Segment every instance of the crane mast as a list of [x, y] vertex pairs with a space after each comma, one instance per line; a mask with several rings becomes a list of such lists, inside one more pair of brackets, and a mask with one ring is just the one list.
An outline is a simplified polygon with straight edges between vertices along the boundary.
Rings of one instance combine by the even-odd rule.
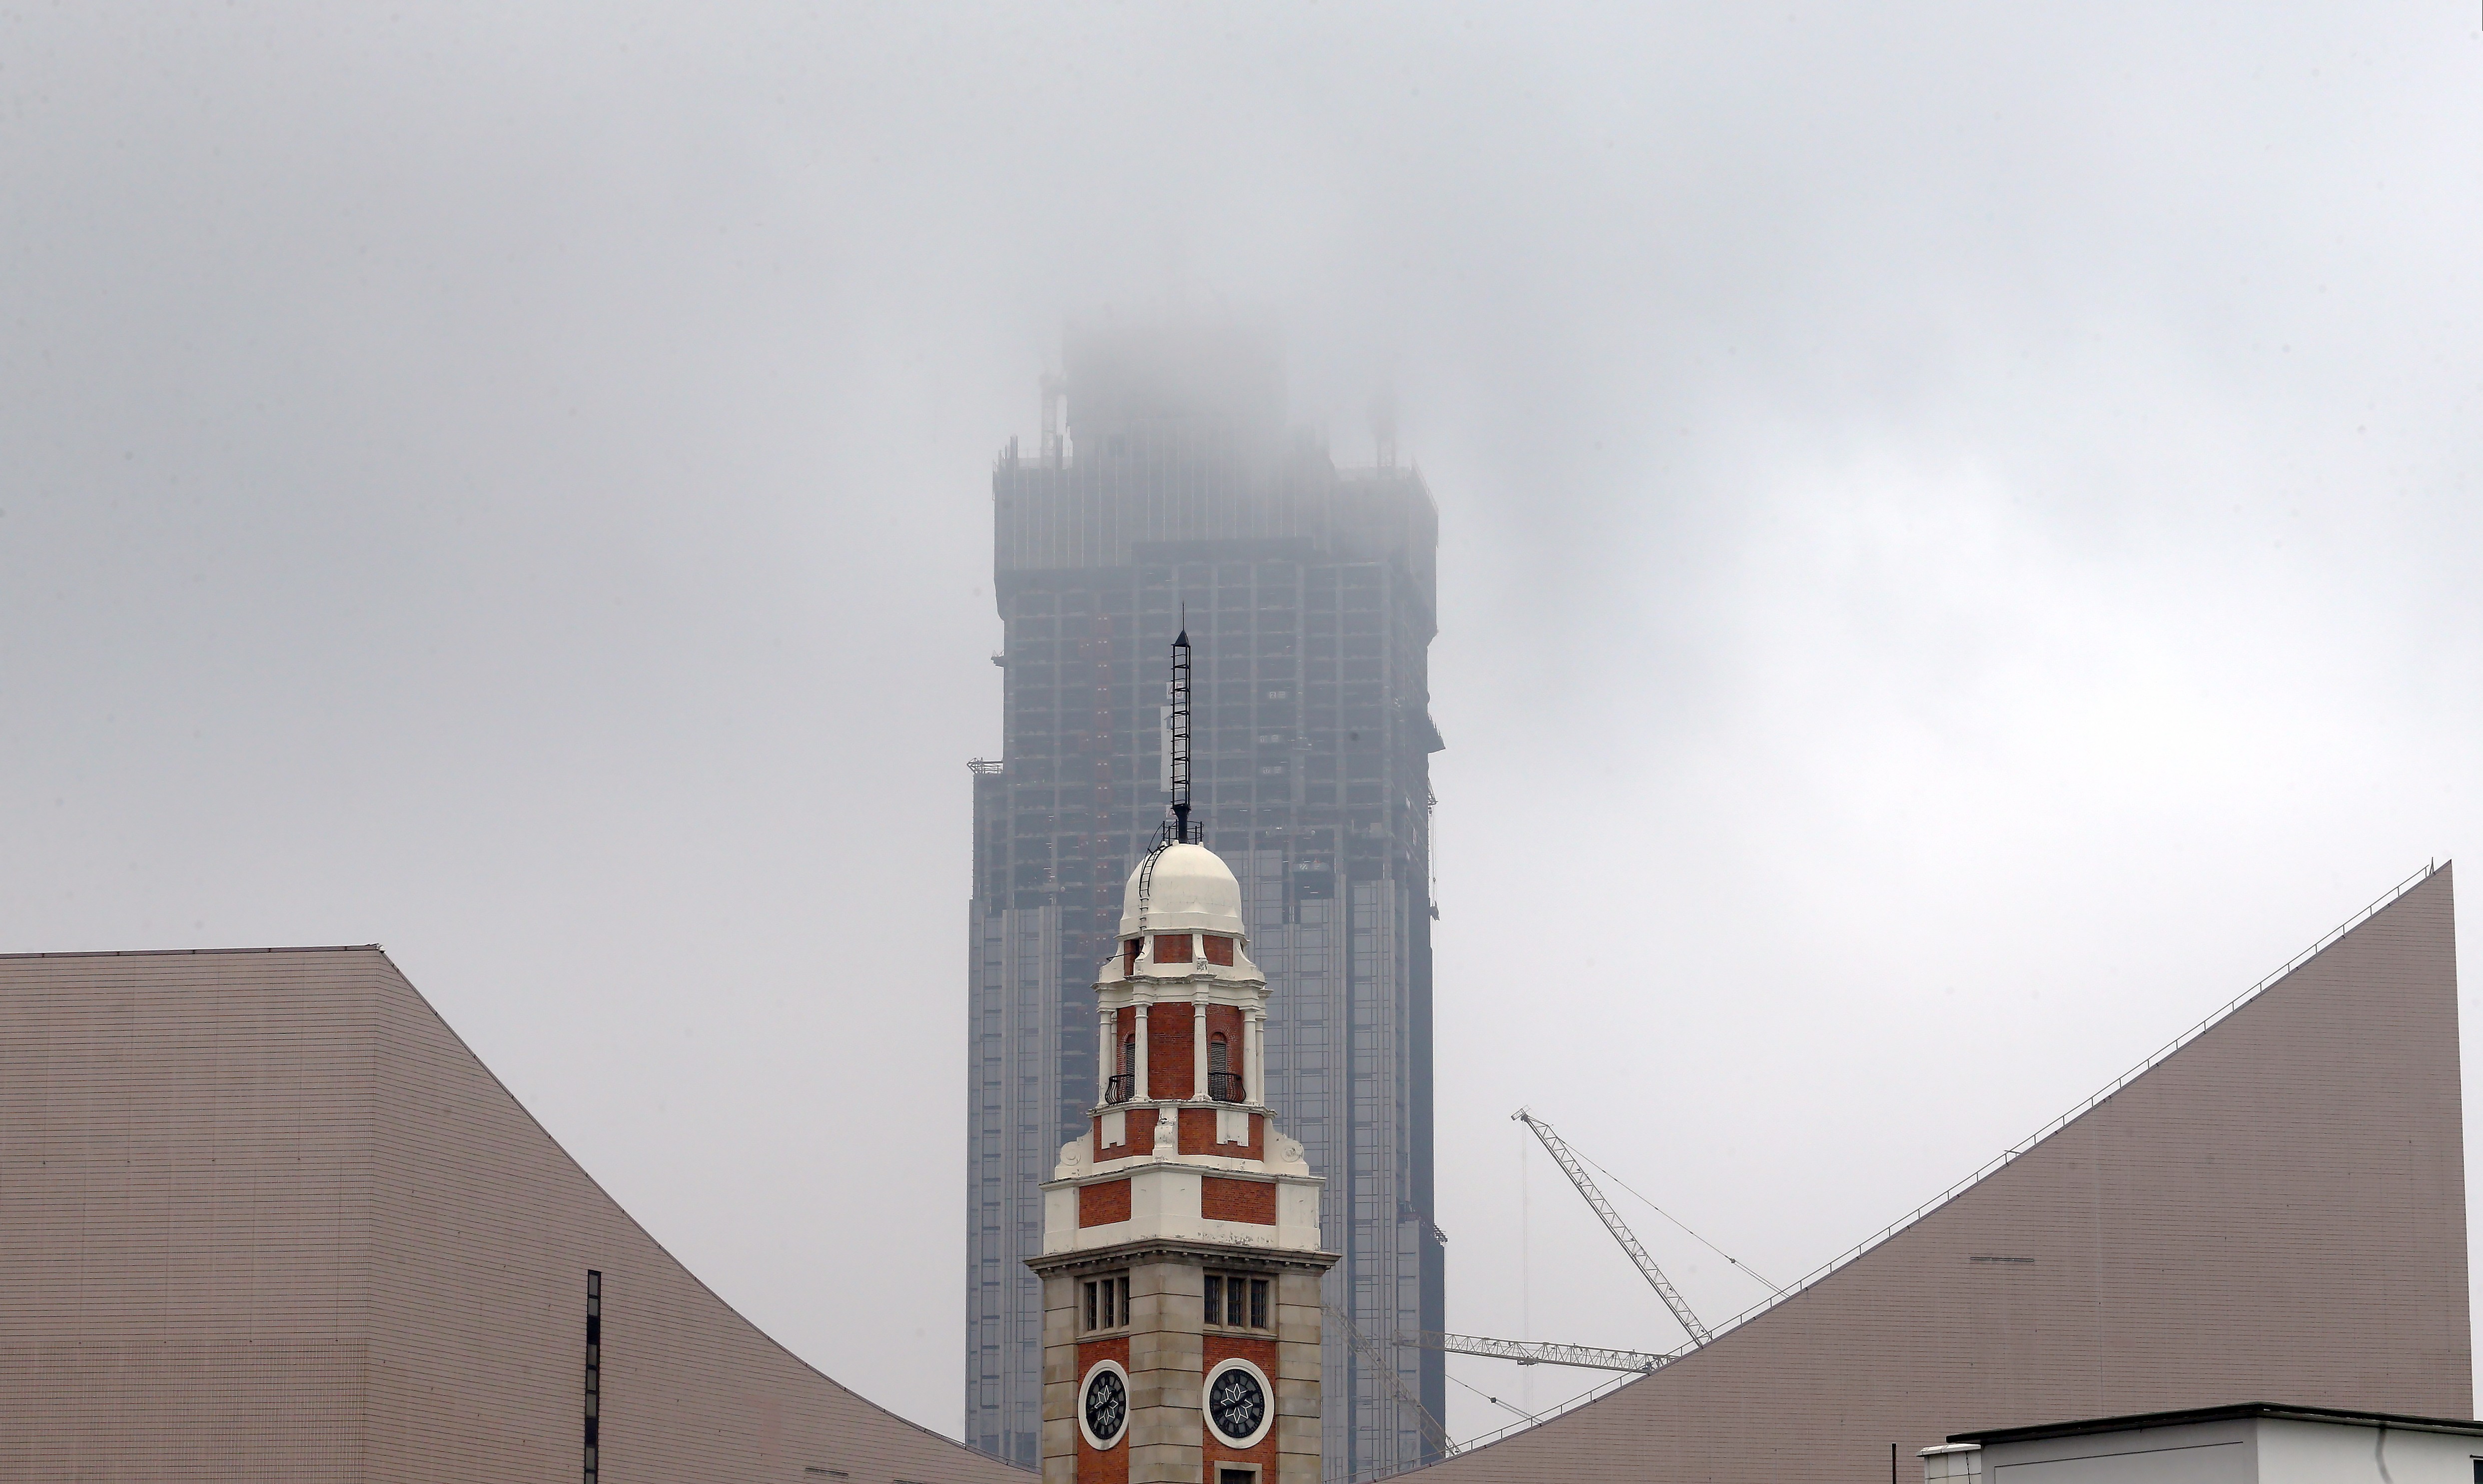
[[1702, 1346], [1711, 1340], [1711, 1334], [1678, 1293], [1566, 1145], [1546, 1123], [1523, 1107], [1510, 1117], [1528, 1126], [1546, 1149], [1696, 1345]]

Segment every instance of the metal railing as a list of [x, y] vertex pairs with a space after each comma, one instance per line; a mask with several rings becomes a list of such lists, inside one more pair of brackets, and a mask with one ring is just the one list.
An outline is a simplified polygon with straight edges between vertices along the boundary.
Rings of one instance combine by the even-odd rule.
[[[1210, 1097], [1215, 1101], [1240, 1104], [1247, 1101], [1246, 1093], [1240, 1073], [1227, 1072], [1209, 1073]], [[1135, 1076], [1131, 1073], [1119, 1073], [1106, 1078], [1101, 1102], [1108, 1105], [1130, 1101], [1138, 1096]]]

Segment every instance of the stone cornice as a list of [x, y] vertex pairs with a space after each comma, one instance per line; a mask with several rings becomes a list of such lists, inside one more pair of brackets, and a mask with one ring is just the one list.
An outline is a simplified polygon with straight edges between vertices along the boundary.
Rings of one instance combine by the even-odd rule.
[[1071, 1273], [1121, 1266], [1147, 1259], [1172, 1259], [1245, 1265], [1250, 1267], [1322, 1272], [1341, 1259], [1341, 1254], [1320, 1251], [1251, 1247], [1176, 1238], [1147, 1238], [1102, 1247], [1044, 1255], [1025, 1259], [1027, 1267], [1038, 1274]]

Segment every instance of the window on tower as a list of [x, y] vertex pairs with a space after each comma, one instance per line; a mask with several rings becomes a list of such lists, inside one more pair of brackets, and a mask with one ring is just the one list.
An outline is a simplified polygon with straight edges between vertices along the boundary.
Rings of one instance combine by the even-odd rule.
[[1081, 1332], [1089, 1333], [1124, 1328], [1129, 1322], [1129, 1279], [1125, 1273], [1085, 1280], [1081, 1284], [1081, 1307], [1080, 1317]]
[[1215, 1328], [1265, 1330], [1270, 1327], [1269, 1299], [1269, 1280], [1264, 1276], [1225, 1273], [1208, 1273], [1204, 1280], [1204, 1324]]

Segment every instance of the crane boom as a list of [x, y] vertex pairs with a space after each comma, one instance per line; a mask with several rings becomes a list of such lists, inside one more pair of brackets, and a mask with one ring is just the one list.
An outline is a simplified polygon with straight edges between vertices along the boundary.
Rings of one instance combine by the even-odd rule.
[[1631, 1372], [1650, 1372], [1687, 1352], [1651, 1353], [1540, 1342], [1519, 1341], [1422, 1330], [1419, 1334], [1400, 1336], [1397, 1343], [1455, 1353], [1511, 1360], [1522, 1365], [1541, 1364]]
[[1695, 1345], [1704, 1346], [1713, 1337], [1686, 1303], [1588, 1174], [1576, 1156], [1547, 1124], [1523, 1107], [1510, 1117], [1526, 1125], [1536, 1136], [1688, 1334]]

